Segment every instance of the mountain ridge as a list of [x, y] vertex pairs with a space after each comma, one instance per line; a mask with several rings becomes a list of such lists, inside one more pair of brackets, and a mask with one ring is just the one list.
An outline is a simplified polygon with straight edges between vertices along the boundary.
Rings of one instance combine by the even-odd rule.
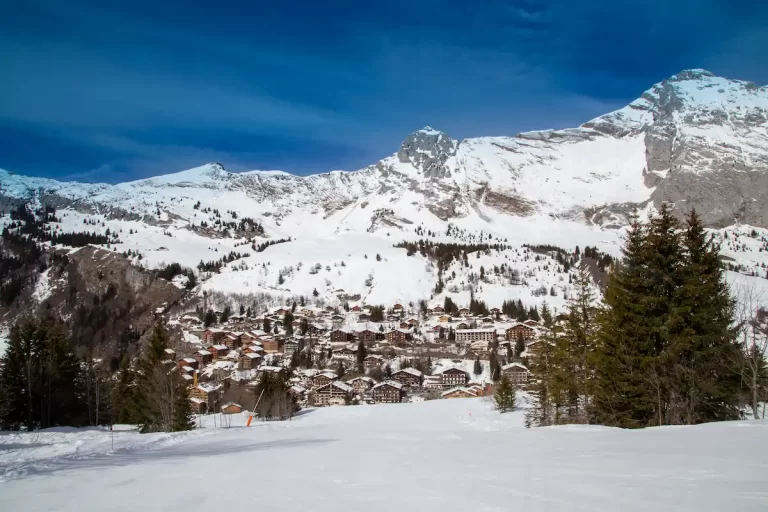
[[[228, 172], [221, 164], [211, 163], [185, 171], [116, 184], [85, 184], [19, 176], [0, 170], [0, 195], [5, 202], [29, 199], [42, 190], [78, 205], [130, 203], [134, 211], [139, 207], [131, 196], [148, 199], [160, 189], [196, 189], [241, 192], [253, 200], [270, 203], [285, 217], [303, 210], [322, 211], [326, 217], [356, 204], [380, 202], [398, 212], [401, 202], [417, 203], [443, 222], [474, 215], [489, 219], [487, 209], [513, 216], [546, 215], [614, 228], [628, 224], [633, 211], [670, 201], [681, 216], [696, 207], [709, 227], [723, 227], [739, 222], [768, 228], [768, 87], [758, 87], [753, 83], [719, 77], [703, 69], [688, 69], [654, 85], [625, 107], [594, 118], [575, 128], [521, 132], [514, 136], [480, 137], [457, 140], [429, 125], [408, 135], [395, 153], [358, 171], [338, 171], [300, 176], [281, 171]], [[137, 214], [145, 215], [153, 210], [146, 203]]]

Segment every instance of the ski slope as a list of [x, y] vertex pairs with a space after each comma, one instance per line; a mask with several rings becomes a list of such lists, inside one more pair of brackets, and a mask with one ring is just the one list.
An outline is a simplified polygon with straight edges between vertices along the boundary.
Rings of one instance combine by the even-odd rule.
[[[193, 512], [210, 510], [339, 511], [438, 510], [448, 512], [524, 510], [528, 512], [551, 511], [764, 511], [768, 498], [768, 462], [759, 448], [768, 442], [768, 423], [738, 422], [630, 431], [590, 426], [524, 429], [521, 411], [499, 416], [485, 399], [454, 399], [412, 404], [340, 407], [307, 411], [292, 421], [226, 429], [213, 427], [213, 417], [206, 417], [206, 427], [189, 433], [141, 435], [125, 431], [116, 432], [113, 452], [109, 432], [89, 430], [0, 435], [0, 511], [115, 511], [143, 509]], [[232, 424], [242, 425], [246, 417], [237, 416]]]

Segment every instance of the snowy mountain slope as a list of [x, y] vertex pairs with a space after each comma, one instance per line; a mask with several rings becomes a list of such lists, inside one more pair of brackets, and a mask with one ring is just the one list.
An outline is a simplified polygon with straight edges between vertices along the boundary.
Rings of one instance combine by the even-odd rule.
[[[409, 256], [392, 245], [405, 240], [468, 243], [482, 239], [509, 245], [511, 249], [472, 262], [472, 268], [450, 268], [458, 276], [445, 288], [463, 301], [472, 291], [494, 304], [505, 297], [518, 296], [530, 305], [542, 302], [531, 293], [542, 286], [558, 288], [562, 274], [548, 274], [526, 260], [511, 261], [524, 244], [551, 244], [570, 250], [588, 245], [617, 256], [624, 228], [632, 211], [638, 209], [642, 217], [662, 200], [672, 200], [681, 213], [694, 206], [722, 237], [739, 235], [742, 243], [724, 242], [723, 252], [738, 272], [764, 277], [767, 263], [768, 189], [768, 88], [718, 77], [702, 70], [686, 70], [654, 86], [627, 106], [572, 129], [521, 133], [513, 137], [487, 137], [458, 141], [430, 127], [409, 134], [395, 154], [362, 170], [299, 177], [278, 171], [227, 172], [220, 164], [209, 164], [182, 172], [114, 185], [67, 183], [0, 172], [0, 206], [5, 211], [20, 203], [55, 206], [61, 214], [57, 227], [65, 232], [82, 230], [119, 233], [119, 242], [110, 248], [122, 253], [131, 250], [134, 262], [154, 269], [173, 261], [189, 267], [239, 253], [201, 286], [204, 290], [234, 293], [267, 293], [278, 296], [318, 294], [328, 301], [343, 295], [358, 295], [372, 302], [392, 303], [429, 299], [437, 281], [436, 267], [419, 255]], [[502, 261], [537, 278], [523, 288], [507, 286], [502, 281], [470, 282], [482, 266], [487, 270]], [[263, 232], [241, 227], [246, 217], [259, 225]], [[289, 238], [293, 241], [259, 250], [261, 244]], [[308, 271], [319, 264], [321, 270], [313, 274]]]
[[633, 431], [593, 426], [572, 426], [524, 429], [521, 410], [501, 415], [491, 410], [487, 399], [455, 399], [406, 404], [324, 408], [306, 411], [289, 422], [254, 423], [250, 428], [244, 427], [246, 416], [229, 417], [231, 428], [221, 428], [222, 416], [205, 415], [205, 428], [181, 433], [144, 435], [120, 429], [114, 433], [114, 450], [110, 432], [97, 430], [46, 431], [32, 434], [10, 433], [0, 437], [0, 505], [2, 510], [134, 510], [137, 494], [153, 510], [207, 511], [213, 508], [237, 510], [255, 507], [270, 510], [365, 510], [373, 512], [399, 509], [455, 511], [480, 510], [524, 510], [532, 512], [559, 510], [685, 511], [762, 510], [767, 499], [768, 466], [758, 449], [768, 440], [768, 426], [763, 422], [724, 422], [688, 427], [662, 427]]

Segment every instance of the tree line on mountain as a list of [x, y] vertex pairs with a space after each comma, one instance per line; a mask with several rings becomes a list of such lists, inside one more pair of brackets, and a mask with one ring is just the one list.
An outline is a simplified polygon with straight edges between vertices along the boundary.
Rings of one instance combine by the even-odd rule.
[[765, 365], [756, 365], [754, 382], [746, 378], [752, 345], [737, 338], [740, 327], [735, 317], [735, 305], [725, 281], [718, 247], [706, 233], [697, 214], [692, 211], [684, 227], [673, 217], [668, 205], [663, 205], [647, 224], [633, 223], [622, 251], [623, 259], [615, 262], [608, 276], [607, 287], [602, 305], [596, 302], [587, 267], [581, 266], [574, 283], [575, 292], [563, 321], [555, 322], [547, 306], [540, 311], [545, 333], [537, 343], [529, 362], [534, 381], [530, 387], [530, 405], [525, 418], [528, 427], [570, 423], [591, 423], [628, 428], [662, 425], [680, 425], [742, 418], [752, 388], [766, 389]]
[[12, 326], [8, 345], [0, 367], [0, 427], [9, 430], [34, 430], [59, 426], [91, 426], [124, 423], [141, 425], [143, 432], [188, 430], [194, 426], [187, 385], [174, 364], [165, 361], [169, 335], [161, 325], [155, 326], [142, 357], [132, 362], [125, 356], [116, 373], [103, 361], [94, 359], [89, 355], [78, 357], [63, 325], [50, 319]]

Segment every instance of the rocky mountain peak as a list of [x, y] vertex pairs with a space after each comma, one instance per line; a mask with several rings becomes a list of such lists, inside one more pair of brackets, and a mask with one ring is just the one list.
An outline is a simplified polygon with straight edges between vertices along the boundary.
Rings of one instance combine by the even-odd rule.
[[447, 160], [456, 153], [458, 142], [442, 132], [427, 126], [408, 135], [401, 145], [397, 155], [398, 160], [403, 163], [410, 163], [426, 177], [431, 178], [441, 178], [450, 176], [450, 171], [445, 165]]

